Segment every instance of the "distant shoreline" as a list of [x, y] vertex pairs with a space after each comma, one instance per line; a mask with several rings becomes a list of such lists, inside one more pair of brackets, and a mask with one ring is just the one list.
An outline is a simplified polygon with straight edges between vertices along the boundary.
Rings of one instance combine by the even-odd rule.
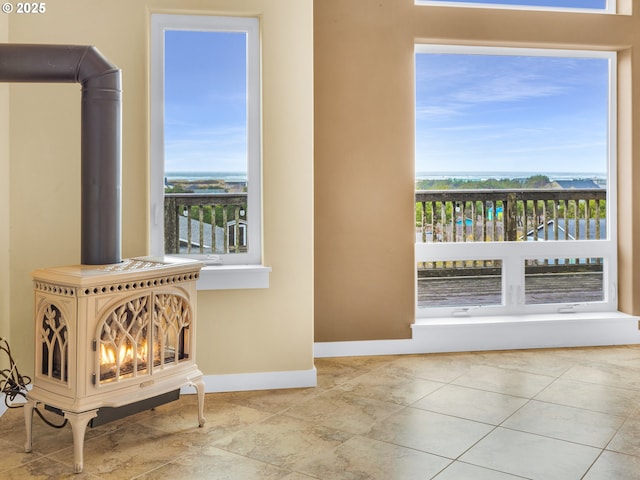
[[[608, 174], [601, 172], [531, 172], [501, 171], [489, 172], [485, 171], [467, 172], [441, 171], [443, 172], [416, 172], [415, 177], [416, 180], [430, 179], [434, 180], [445, 179], [477, 180], [496, 179], [525, 179], [533, 176], [542, 175], [546, 176], [551, 180], [567, 180], [590, 179], [606, 180]], [[187, 182], [195, 182], [207, 180], [222, 180], [226, 182], [247, 182], [247, 172], [218, 172], [176, 171], [174, 172], [165, 172], [165, 178], [170, 181], [174, 181], [179, 180]]]
[[483, 171], [478, 171], [474, 172], [416, 172], [415, 176], [416, 180], [430, 179], [431, 180], [450, 179], [473, 180], [502, 179], [524, 179], [541, 175], [546, 176], [551, 180], [568, 180], [593, 179], [606, 180], [608, 174], [601, 172], [524, 172], [502, 171], [489, 172]]
[[227, 182], [247, 182], [247, 176], [246, 172], [209, 172], [183, 171], [171, 172], [167, 171], [164, 176], [167, 180], [172, 181], [195, 182], [211, 180], [221, 180]]

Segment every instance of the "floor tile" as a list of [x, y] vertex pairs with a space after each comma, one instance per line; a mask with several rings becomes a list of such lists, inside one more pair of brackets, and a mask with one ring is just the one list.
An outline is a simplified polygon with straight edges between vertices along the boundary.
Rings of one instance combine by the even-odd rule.
[[281, 480], [317, 480], [317, 477], [313, 477], [297, 472], [291, 472]]
[[87, 472], [76, 474], [73, 469], [66, 465], [45, 457], [41, 457], [34, 461], [13, 469], [0, 473], [1, 480], [23, 480], [30, 478], [41, 480], [99, 480], [99, 478]]
[[604, 448], [624, 422], [624, 418], [593, 411], [538, 401], [531, 401], [502, 424], [503, 427], [550, 437], [596, 447]]
[[319, 359], [315, 359], [315, 364], [317, 371], [317, 384], [319, 389], [328, 389], [344, 383], [367, 372], [368, 370], [356, 367], [344, 362], [334, 361], [334, 359], [329, 359], [321, 358]]
[[131, 420], [145, 426], [154, 428], [168, 433], [181, 434], [195, 443], [208, 443], [257, 422], [264, 420], [274, 414], [243, 406], [221, 401], [217, 401], [215, 397], [205, 399], [205, 415], [206, 421], [202, 428], [198, 426], [196, 399], [185, 395], [181, 401], [159, 407], [152, 411], [143, 412], [130, 418]]
[[541, 391], [555, 380], [554, 377], [483, 365], [475, 365], [469, 372], [455, 380], [453, 384], [499, 393], [527, 398], [531, 398]]
[[583, 480], [636, 480], [639, 478], [640, 466], [640, 458], [612, 452], [605, 451], [598, 459], [588, 473], [584, 476]]
[[581, 363], [601, 362], [615, 365], [635, 367], [637, 368], [640, 363], [640, 349], [633, 346], [615, 346], [611, 347], [570, 348], [557, 349], [553, 350], [556, 356], [568, 358]]
[[408, 376], [445, 383], [448, 383], [467, 372], [474, 362], [474, 356], [467, 353], [461, 353], [457, 354], [410, 355], [399, 357], [376, 371], [394, 375]]
[[491, 424], [498, 425], [527, 402], [525, 398], [517, 397], [454, 385], [446, 385], [411, 405], [412, 407]]
[[374, 372], [370, 372], [361, 376], [338, 387], [339, 389], [363, 396], [376, 399], [382, 401], [396, 403], [402, 405], [408, 405], [420, 399], [430, 393], [443, 386], [443, 383], [403, 376]]
[[395, 359], [403, 357], [403, 355], [384, 355], [380, 356], [376, 355], [377, 356], [364, 356], [342, 357], [333, 357], [328, 360], [337, 363], [341, 363], [366, 372], [375, 370], [395, 360]]
[[[173, 460], [178, 456], [189, 453], [190, 446], [183, 441], [181, 437], [167, 433], [132, 422], [123, 427], [103, 435], [86, 440], [84, 444], [84, 471], [98, 476], [104, 479], [114, 479], [130, 478], [159, 467]], [[67, 465], [71, 472], [74, 464], [73, 445], [48, 456], [59, 462]]]
[[319, 393], [317, 389], [313, 388], [301, 388], [299, 389], [265, 390], [232, 392], [213, 394], [214, 400], [218, 401], [222, 401], [255, 409], [271, 413], [280, 413], [295, 404], [302, 402]]
[[19, 465], [23, 465], [38, 459], [42, 458], [42, 456], [36, 452], [26, 453], [23, 446], [2, 440], [0, 440], [0, 452], [3, 452], [0, 456], [0, 478], [2, 478], [2, 472], [14, 468]]
[[635, 368], [599, 363], [589, 363], [572, 366], [562, 377], [566, 379], [621, 388], [640, 390], [640, 368]]
[[446, 468], [443, 472], [436, 476], [433, 480], [521, 480], [526, 477], [515, 476], [505, 473], [476, 466], [457, 461]]
[[352, 434], [321, 426], [283, 415], [278, 415], [250, 426], [234, 434], [212, 443], [212, 446], [288, 469], [294, 464], [306, 458], [319, 456], [350, 438]]
[[242, 456], [211, 447], [198, 450], [197, 454], [181, 456], [173, 462], [162, 466], [152, 471], [143, 474], [134, 478], [138, 480], [165, 479], [216, 480], [284, 480], [290, 472], [280, 468]]
[[490, 432], [494, 427], [490, 425], [408, 407], [376, 424], [367, 435], [368, 437], [453, 459], [456, 458]]
[[633, 390], [581, 382], [560, 378], [537, 395], [534, 399], [606, 413], [616, 416], [626, 417], [633, 413], [640, 399], [640, 392]]
[[385, 402], [337, 390], [332, 390], [293, 407], [285, 411], [286, 415], [309, 421], [319, 425], [357, 434], [368, 432], [375, 423], [386, 418], [404, 407], [394, 403]]
[[472, 464], [537, 480], [579, 480], [599, 455], [600, 449], [521, 432], [513, 431], [499, 427], [463, 455], [460, 460]]
[[631, 455], [640, 456], [640, 418], [634, 417], [626, 420], [623, 425], [612, 440], [607, 447], [607, 450], [611, 450], [620, 453]]
[[543, 375], [557, 377], [563, 374], [577, 362], [573, 359], [556, 355], [553, 350], [518, 350], [514, 351], [484, 352], [473, 355], [475, 364], [484, 364], [502, 368]]
[[451, 461], [446, 459], [426, 453], [360, 436], [355, 436], [334, 449], [310, 460], [304, 461], [296, 466], [296, 470], [313, 476], [318, 479], [335, 480], [423, 480], [431, 478], [445, 467]]

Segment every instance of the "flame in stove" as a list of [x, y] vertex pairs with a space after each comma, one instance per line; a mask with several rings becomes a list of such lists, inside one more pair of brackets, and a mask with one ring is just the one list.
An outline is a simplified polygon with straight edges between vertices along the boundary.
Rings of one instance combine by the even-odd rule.
[[146, 363], [148, 355], [148, 348], [146, 340], [137, 349], [133, 346], [129, 344], [121, 345], [117, 347], [101, 344], [100, 361], [101, 366], [104, 366], [108, 368], [114, 368], [118, 366], [122, 367], [124, 365], [134, 363], [134, 359], [138, 365]]
[[107, 348], [104, 344], [101, 344], [101, 362], [100, 360], [101, 365], [115, 364], [116, 362], [116, 357], [114, 349], [110, 348]]

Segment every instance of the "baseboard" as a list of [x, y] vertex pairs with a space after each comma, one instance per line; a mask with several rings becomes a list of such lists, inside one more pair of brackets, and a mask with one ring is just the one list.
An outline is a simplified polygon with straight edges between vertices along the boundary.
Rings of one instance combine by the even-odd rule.
[[505, 350], [564, 347], [597, 346], [640, 344], [639, 318], [619, 312], [605, 312], [607, 313], [539, 315], [474, 318], [421, 319], [411, 326], [413, 338], [400, 340], [351, 341], [339, 342], [316, 342], [314, 346], [314, 357], [319, 358], [328, 357], [436, 353], [470, 351]]
[[[317, 386], [317, 371], [315, 367], [308, 370], [249, 373], [214, 375], [204, 375], [203, 378], [205, 385], [205, 393], [213, 393], [237, 391], [262, 390], [297, 388], [305, 388]], [[4, 400], [5, 394], [0, 394], [0, 418], [7, 410]], [[192, 387], [183, 387], [180, 394], [196, 394], [195, 389]]]
[[[302, 388], [313, 387], [317, 386], [317, 372], [315, 367], [308, 370], [248, 373], [213, 375], [204, 375], [203, 378], [205, 385], [205, 393], [212, 393], [239, 391]], [[191, 394], [195, 393], [195, 389], [191, 387], [184, 387], [180, 392], [184, 394]]]
[[[546, 315], [507, 317], [492, 317], [468, 319], [455, 318], [422, 320], [412, 325], [412, 338], [399, 340], [348, 341], [342, 342], [315, 342], [313, 355], [317, 358], [329, 357], [408, 354], [543, 348], [640, 344], [639, 318], [618, 312], [607, 313]], [[215, 375], [204, 375], [205, 393], [315, 387], [317, 383], [317, 372], [315, 368], [307, 370], [246, 373]], [[4, 398], [0, 398], [0, 417], [6, 410]], [[188, 394], [195, 393], [195, 389], [186, 386], [181, 393]]]

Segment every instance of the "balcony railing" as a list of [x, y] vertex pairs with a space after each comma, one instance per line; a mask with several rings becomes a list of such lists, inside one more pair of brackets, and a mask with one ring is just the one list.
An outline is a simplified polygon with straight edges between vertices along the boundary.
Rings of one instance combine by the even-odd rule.
[[594, 239], [606, 238], [606, 189], [525, 189], [521, 190], [439, 190], [417, 191], [415, 196], [417, 227], [420, 235], [418, 242], [461, 242]]
[[[417, 242], [426, 243], [465, 242], [537, 241], [552, 240], [597, 240], [606, 238], [606, 189], [533, 189], [505, 190], [439, 190], [417, 191], [415, 195]], [[481, 267], [486, 273], [493, 261], [477, 261], [439, 264], [432, 262], [420, 262], [419, 275], [433, 275], [457, 269]], [[552, 263], [563, 265], [568, 269], [582, 269], [585, 264], [601, 264], [601, 258], [589, 259], [554, 259]], [[544, 259], [543, 264], [548, 266], [548, 261]], [[535, 260], [528, 265], [534, 267]]]
[[[606, 238], [606, 189], [526, 189], [522, 190], [437, 190], [417, 191], [415, 195], [417, 242], [480, 242], [597, 239]], [[247, 193], [221, 193], [203, 194], [174, 193], [165, 195], [165, 253], [228, 253], [242, 251], [246, 237]]]
[[215, 193], [207, 194], [169, 193], [164, 195], [164, 229], [165, 253], [221, 254], [246, 252], [247, 243], [247, 193]]
[[[439, 190], [417, 191], [415, 195], [416, 209], [416, 243], [533, 241], [562, 240], [566, 241], [606, 239], [606, 189], [540, 189], [506, 190]], [[474, 260], [419, 261], [417, 266], [418, 288], [418, 305], [422, 307], [470, 305], [501, 303], [502, 295], [501, 281], [502, 260]], [[591, 301], [603, 299], [603, 257], [589, 258], [558, 258], [526, 259], [525, 264], [525, 303], [556, 303], [566, 301]]]

